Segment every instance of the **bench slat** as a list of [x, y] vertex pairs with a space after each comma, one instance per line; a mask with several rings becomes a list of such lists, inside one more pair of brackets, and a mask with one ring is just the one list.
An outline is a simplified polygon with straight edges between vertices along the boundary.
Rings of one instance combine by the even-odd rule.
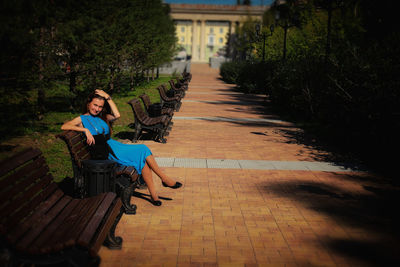
[[43, 157], [39, 157], [38, 159], [32, 162], [30, 162], [25, 165], [1, 180], [0, 181], [0, 191], [13, 184], [19, 181], [17, 180], [21, 178], [25, 175], [26, 175], [32, 171], [43, 165], [44, 165], [45, 161]]
[[[25, 206], [21, 207], [18, 211], [13, 214], [10, 214], [5, 225], [8, 229], [14, 229], [12, 228], [24, 219], [24, 218], [28, 216], [27, 211], [33, 210], [36, 207], [43, 201], [46, 199], [55, 192], [58, 188], [56, 184], [55, 183], [51, 183], [44, 190], [34, 197], [31, 201], [27, 202]], [[51, 179], [53, 178], [49, 175], [47, 177]]]
[[130, 176], [132, 181], [136, 181], [139, 177], [139, 175], [134, 167], [130, 166], [119, 166], [116, 171], [116, 175], [118, 176], [124, 174], [128, 176]]
[[2, 218], [0, 221], [6, 217], [11, 215], [20, 208], [24, 209], [24, 206], [30, 203], [31, 203], [31, 199], [39, 192], [44, 188], [46, 188], [52, 181], [52, 177], [50, 176], [46, 176], [46, 177], [42, 179], [37, 183], [26, 190], [22, 196], [22, 194], [18, 196], [19, 197], [15, 199], [0, 209], [0, 215]]
[[39, 254], [50, 253], [51, 249], [47, 245], [53, 243], [50, 241], [55, 240], [54, 236], [59, 229], [59, 228], [71, 214], [79, 203], [80, 199], [72, 199], [65, 208], [62, 213], [58, 215], [46, 229], [46, 231], [39, 236], [34, 242], [29, 249], [30, 253], [35, 254]]
[[78, 218], [73, 223], [73, 224], [69, 226], [70, 230], [70, 232], [65, 232], [69, 234], [59, 238], [62, 240], [66, 240], [64, 246], [70, 246], [74, 245], [77, 239], [78, 239], [82, 232], [85, 228], [88, 222], [95, 212], [97, 208], [102, 201], [106, 195], [106, 192], [95, 197], [89, 198], [86, 204], [81, 206], [83, 207], [82, 208], [79, 212]]
[[80, 144], [85, 141], [85, 139], [82, 134], [77, 132], [77, 134], [69, 139], [68, 141], [70, 146], [73, 147], [79, 144]]
[[20, 152], [8, 159], [3, 160], [0, 164], [0, 176], [2, 176], [9, 172], [17, 167], [22, 165], [33, 158], [38, 156], [42, 154], [40, 150], [36, 149], [29, 148]]
[[[74, 245], [76, 241], [70, 242], [70, 235], [73, 231], [77, 231], [75, 225], [79, 225], [82, 220], [82, 216], [85, 216], [88, 210], [91, 201], [90, 197], [85, 199], [80, 199], [77, 206], [76, 205], [67, 218], [59, 225], [58, 230], [54, 233], [52, 237], [49, 241], [46, 248], [42, 248], [42, 250], [46, 250], [48, 252], [53, 251], [57, 251], [61, 250], [69, 245], [70, 246]], [[59, 242], [59, 240], [63, 240], [63, 243]]]
[[[58, 190], [53, 194], [45, 201], [40, 203], [40, 204], [36, 210], [21, 223], [17, 225], [15, 225], [14, 229], [9, 229], [11, 230], [9, 235], [8, 236], [9, 241], [12, 243], [16, 243], [19, 238], [25, 234], [25, 232], [29, 231], [33, 224], [38, 221], [40, 217], [44, 215], [49, 209], [61, 199], [63, 195], [64, 195], [62, 191]], [[26, 210], [27, 213], [30, 210]]]
[[31, 221], [31, 227], [29, 232], [24, 235], [22, 239], [17, 242], [16, 248], [22, 250], [28, 250], [32, 242], [40, 235], [42, 231], [46, 230], [48, 226], [58, 215], [68, 204], [71, 200], [71, 197], [64, 195], [47, 213], [42, 215], [41, 217], [34, 221]]
[[48, 167], [46, 166], [41, 166], [39, 169], [35, 170], [28, 176], [22, 177], [23, 178], [27, 178], [14, 185], [6, 191], [1, 193], [0, 199], [0, 203], [4, 203], [10, 201], [14, 201], [12, 200], [19, 192], [23, 192], [28, 187], [32, 184], [34, 184], [36, 180], [44, 176], [45, 176], [48, 171]]
[[78, 160], [79, 158], [81, 162], [82, 161], [86, 159], [89, 159], [90, 157], [90, 153], [88, 151], [84, 150], [81, 151], [77, 152], [79, 153], [76, 153]]
[[[93, 245], [92, 246], [91, 253], [93, 256], [95, 251], [96, 253], [100, 248], [102, 244], [100, 241], [100, 240], [104, 240], [108, 233], [109, 233], [109, 229], [112, 227], [114, 222], [109, 220], [106, 224], [105, 223], [99, 232], [99, 237]], [[121, 210], [122, 206], [122, 202], [120, 198], [117, 198], [114, 206], [110, 213], [110, 217], [114, 218], [117, 217]]]
[[85, 144], [85, 143], [81, 141], [82, 142], [80, 142], [76, 145], [72, 147], [71, 148], [71, 152], [72, 154], [76, 154], [82, 151], [83, 149], [86, 153], [90, 153], [89, 152], [87, 149], [87, 144]]
[[[61, 249], [66, 248], [70, 249], [77, 246], [78, 239], [89, 240], [86, 249], [90, 256], [98, 258], [97, 253], [100, 247], [96, 244], [102, 244], [108, 232], [113, 238], [115, 227], [121, 216], [116, 212], [121, 209], [122, 203], [115, 193], [104, 193], [88, 199], [75, 199], [63, 193], [54, 181], [40, 150], [36, 149], [27, 149], [10, 158], [0, 162], [0, 230], [1, 238], [10, 250], [12, 257], [16, 259], [21, 257], [28, 263], [32, 263], [38, 260], [46, 260], [45, 254], [50, 254], [55, 257], [64, 257]], [[74, 258], [79, 254], [70, 256], [67, 252], [66, 257]]]
[[108, 210], [116, 197], [116, 193], [108, 192], [105, 197], [96, 210], [94, 215], [93, 215], [80, 236], [77, 241], [79, 245], [86, 247], [88, 247], [93, 236], [95, 232], [95, 229], [97, 229]]
[[73, 145], [77, 143], [75, 142], [79, 142], [81, 133], [76, 131], [64, 131], [60, 134], [56, 135], [56, 137], [60, 138], [69, 143], [69, 145]]

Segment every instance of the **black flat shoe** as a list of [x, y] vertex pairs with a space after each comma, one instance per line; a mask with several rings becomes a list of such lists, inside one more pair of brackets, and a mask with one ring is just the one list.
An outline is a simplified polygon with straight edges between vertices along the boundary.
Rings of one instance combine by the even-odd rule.
[[162, 184], [164, 187], [168, 187], [173, 189], [177, 189], [181, 187], [182, 185], [182, 183], [178, 182], [177, 182], [172, 186], [167, 185], [166, 183], [162, 182]]
[[155, 206], [161, 206], [162, 204], [163, 203], [159, 200], [154, 200], [151, 198], [150, 202]]

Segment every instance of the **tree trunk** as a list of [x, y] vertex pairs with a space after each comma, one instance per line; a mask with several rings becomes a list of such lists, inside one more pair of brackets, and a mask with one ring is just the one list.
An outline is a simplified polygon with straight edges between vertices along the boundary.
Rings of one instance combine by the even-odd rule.
[[328, 3], [328, 14], [327, 31], [326, 47], [325, 56], [325, 62], [326, 64], [329, 58], [331, 47], [331, 28], [332, 10], [332, 0], [329, 0]]
[[[39, 69], [39, 76], [38, 78], [39, 82], [37, 100], [38, 111], [37, 115], [37, 119], [39, 120], [43, 119], [43, 115], [45, 111], [45, 98], [44, 73], [44, 51], [39, 51], [39, 61], [38, 65]], [[43, 45], [45, 36], [45, 28], [41, 27], [40, 32], [40, 36], [39, 45], [42, 49]]]
[[70, 92], [74, 95], [70, 100], [70, 110], [72, 111], [74, 110], [76, 105], [77, 105], [76, 100], [76, 96], [77, 92], [76, 88], [77, 84], [76, 81], [76, 77], [77, 75], [75, 71], [71, 68], [69, 74], [69, 88]]
[[130, 90], [133, 91], [134, 89], [134, 72], [133, 68], [131, 68], [130, 75]]
[[285, 26], [284, 29], [284, 37], [283, 52], [283, 59], [285, 62], [286, 57], [286, 53], [287, 37], [288, 26]]
[[115, 72], [115, 68], [112, 67], [111, 70], [110, 78], [109, 89], [109, 94], [113, 94], [112, 93], [114, 90], [114, 86]]

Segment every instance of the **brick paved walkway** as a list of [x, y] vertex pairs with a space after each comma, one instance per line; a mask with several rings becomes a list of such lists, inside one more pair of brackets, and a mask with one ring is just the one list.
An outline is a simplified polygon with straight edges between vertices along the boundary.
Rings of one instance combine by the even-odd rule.
[[[155, 207], [144, 199], [132, 198], [132, 202], [138, 205], [137, 215], [123, 216], [116, 233], [124, 238], [122, 251], [112, 251], [103, 247], [100, 252], [103, 266], [360, 266], [382, 266], [398, 260], [399, 248], [397, 221], [391, 217], [392, 209], [390, 205], [397, 191], [381, 179], [365, 172], [334, 169], [330, 171], [309, 168], [302, 170], [290, 167], [297, 163], [324, 164], [334, 157], [329, 152], [316, 149], [315, 140], [303, 138], [303, 132], [291, 123], [282, 121], [265, 107], [265, 98], [261, 96], [246, 96], [233, 90], [233, 86], [225, 84], [218, 79], [218, 71], [209, 68], [204, 64], [193, 64], [192, 69], [193, 79], [180, 111], [175, 114], [174, 124], [166, 145], [144, 140], [161, 163], [166, 172], [184, 183], [184, 188], [176, 190], [166, 189], [156, 180], [160, 196], [171, 198], [170, 202], [164, 199], [162, 207]], [[187, 161], [201, 161], [214, 162], [214, 165], [168, 165], [172, 158], [174, 162]], [[228, 161], [254, 163], [254, 168], [229, 168]], [[258, 162], [275, 162], [277, 167], [270, 169], [256, 168]], [[147, 190], [138, 190], [146, 194]]]

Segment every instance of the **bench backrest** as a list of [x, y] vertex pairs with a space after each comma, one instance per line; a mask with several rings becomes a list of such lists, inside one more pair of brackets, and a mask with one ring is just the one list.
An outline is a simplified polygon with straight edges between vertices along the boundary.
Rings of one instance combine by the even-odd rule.
[[86, 138], [83, 133], [75, 131], [63, 131], [62, 133], [55, 136], [61, 139], [67, 144], [71, 157], [73, 161], [74, 171], [75, 173], [75, 167], [82, 168], [82, 161], [87, 160], [91, 158], [90, 154], [89, 147], [86, 141]]
[[170, 87], [174, 90], [178, 90], [178, 88], [176, 86], [174, 81], [173, 80], [169, 80]]
[[[80, 248], [87, 248], [89, 254], [95, 257], [107, 234], [118, 221], [117, 217], [120, 212], [122, 204], [115, 193], [103, 193], [85, 200], [75, 199], [65, 194], [54, 181], [40, 149], [28, 148], [13, 156], [0, 162], [0, 234], [3, 242], [3, 237], [7, 244], [22, 254], [27, 254], [36, 256], [58, 252], [65, 248], [79, 245]], [[40, 258], [44, 264], [47, 258]]]
[[13, 156], [0, 162], [0, 231], [1, 235], [10, 234], [6, 232], [15, 225], [22, 222], [29, 216], [31, 211], [35, 210], [39, 205], [57, 190], [62, 194], [49, 171], [49, 169], [39, 149], [27, 148]]
[[[73, 190], [80, 190], [82, 185], [80, 180], [82, 175], [82, 161], [91, 159], [89, 150], [89, 146], [86, 141], [86, 138], [83, 133], [75, 131], [64, 131], [60, 134], [56, 135], [56, 137], [62, 139], [67, 145], [71, 157], [74, 174], [76, 188]], [[135, 181], [140, 177], [134, 167], [130, 166], [118, 165], [116, 171], [116, 176], [124, 175], [130, 177], [128, 181]]]
[[145, 119], [149, 117], [148, 116], [145, 112], [138, 99], [133, 99], [128, 102], [128, 103], [132, 108], [135, 118], [136, 121], [137, 119], [140, 123], [144, 123]]
[[162, 101], [165, 101], [168, 102], [173, 100], [171, 99], [166, 95], [165, 86], [163, 83], [162, 85], [158, 86], [157, 89], [159, 91], [160, 97]]
[[147, 110], [149, 110], [150, 105], [152, 104], [150, 98], [147, 94], [141, 94], [139, 97], [141, 98], [143, 102], [146, 109]]

